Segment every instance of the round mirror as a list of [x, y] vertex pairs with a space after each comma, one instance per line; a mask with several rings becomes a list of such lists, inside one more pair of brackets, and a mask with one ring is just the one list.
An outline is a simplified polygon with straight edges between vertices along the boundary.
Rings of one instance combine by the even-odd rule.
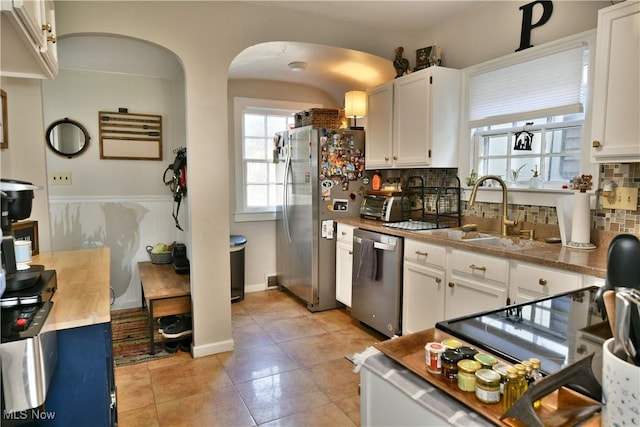
[[70, 158], [78, 155], [84, 151], [88, 146], [90, 138], [85, 128], [79, 123], [67, 118], [52, 123], [48, 128], [46, 132], [46, 140], [49, 147], [57, 154]]

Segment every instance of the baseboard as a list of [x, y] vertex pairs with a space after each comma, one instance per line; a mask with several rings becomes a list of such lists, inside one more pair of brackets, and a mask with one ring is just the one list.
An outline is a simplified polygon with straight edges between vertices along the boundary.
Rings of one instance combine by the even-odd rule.
[[142, 305], [140, 300], [118, 301], [118, 299], [117, 298], [111, 306], [110, 310], [112, 311], [128, 309], [141, 307]]
[[234, 341], [231, 339], [225, 341], [207, 344], [205, 345], [192, 345], [192, 354], [194, 358], [196, 358], [216, 354], [231, 351], [234, 349]]

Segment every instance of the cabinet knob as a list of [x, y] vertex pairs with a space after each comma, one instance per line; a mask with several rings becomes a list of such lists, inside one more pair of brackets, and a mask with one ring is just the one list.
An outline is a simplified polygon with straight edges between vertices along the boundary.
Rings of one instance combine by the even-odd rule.
[[389, 161], [389, 157], [385, 157], [387, 156], [384, 157], [385, 161]]
[[353, 251], [351, 250], [347, 252], [349, 253], [347, 254], [352, 255], [353, 253]]
[[51, 31], [52, 33], [52, 25], [49, 23], [47, 23], [42, 25], [42, 30], [50, 33]]
[[442, 281], [442, 279], [440, 278], [435, 278], [435, 282], [438, 284], [440, 284]]
[[397, 156], [393, 156], [393, 159], [396, 160], [398, 159]]
[[55, 35], [50, 35], [47, 37], [47, 41], [52, 42], [50, 43], [55, 44], [57, 40]]
[[542, 278], [540, 278], [538, 282], [540, 284], [538, 285], [545, 286], [547, 284], [547, 280]]
[[340, 233], [344, 236], [345, 236], [348, 234], [344, 231], [343, 231]]
[[598, 148], [602, 146], [600, 145], [602, 145], [600, 141], [596, 140], [592, 141], [592, 147], [594, 148]]
[[476, 266], [475, 264], [471, 264], [470, 266], [469, 264], [469, 268], [473, 270], [486, 271], [486, 267], [482, 266]]
[[455, 285], [455, 283], [453, 282], [449, 282], [448, 285], [448, 287], [453, 288]]
[[415, 251], [415, 254], [419, 256], [423, 256], [427, 257], [429, 253], [420, 251]]
[[576, 351], [578, 354], [582, 354], [586, 353], [587, 350], [585, 346], [584, 345], [580, 345], [576, 350]]

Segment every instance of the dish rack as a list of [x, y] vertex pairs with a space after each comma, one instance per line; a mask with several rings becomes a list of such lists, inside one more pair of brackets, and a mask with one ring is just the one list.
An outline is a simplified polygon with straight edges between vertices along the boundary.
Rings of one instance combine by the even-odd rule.
[[409, 198], [411, 209], [403, 211], [403, 216], [409, 219], [422, 221], [436, 224], [437, 228], [452, 228], [461, 226], [461, 185], [460, 180], [457, 176], [453, 177], [443, 177], [439, 185], [435, 186], [431, 186], [425, 185], [423, 176], [410, 176], [407, 180], [407, 184], [404, 188], [402, 198]]

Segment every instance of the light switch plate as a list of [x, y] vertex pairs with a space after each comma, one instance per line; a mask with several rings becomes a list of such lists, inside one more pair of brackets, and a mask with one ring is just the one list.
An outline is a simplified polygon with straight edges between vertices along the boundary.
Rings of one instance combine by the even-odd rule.
[[621, 187], [617, 187], [615, 190], [615, 195], [612, 201], [608, 197], [603, 197], [603, 207], [611, 209], [619, 209], [632, 211], [636, 211], [638, 208], [638, 188]]

